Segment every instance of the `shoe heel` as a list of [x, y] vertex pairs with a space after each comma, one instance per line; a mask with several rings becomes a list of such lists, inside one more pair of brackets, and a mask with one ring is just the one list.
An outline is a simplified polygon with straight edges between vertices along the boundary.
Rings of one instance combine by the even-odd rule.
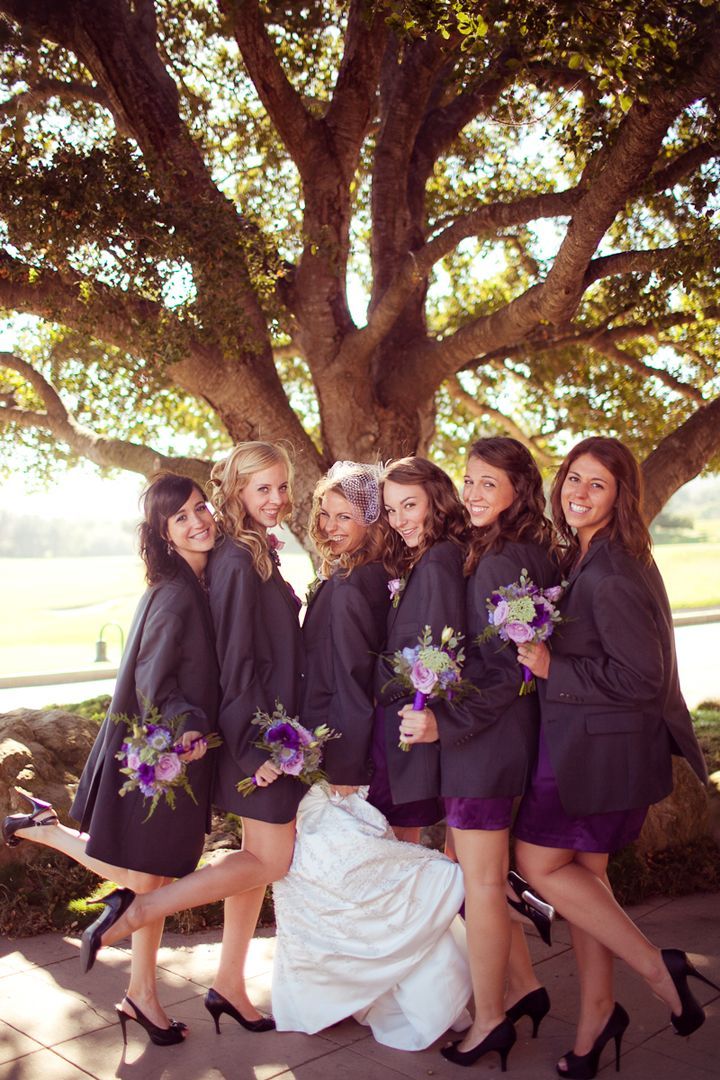
[[124, 1045], [127, 1046], [127, 1039], [126, 1026], [129, 1016], [121, 1008], [116, 1008], [116, 1012], [120, 1023]]
[[620, 1072], [620, 1065], [621, 1045], [624, 1032], [620, 1032], [614, 1036], [615, 1046], [615, 1056], [616, 1072]]
[[532, 1027], [532, 1037], [533, 1039], [537, 1038], [539, 1033], [540, 1025], [545, 1014], [539, 1017], [531, 1015]]
[[717, 991], [720, 991], [720, 987], [711, 980], [701, 973], [688, 961], [687, 964], [687, 974], [696, 978]]
[[206, 1007], [213, 1019], [215, 1025], [216, 1033], [220, 1035], [220, 1016], [222, 1015], [223, 1011], [222, 1007], [217, 1005], [206, 1005]]
[[498, 1051], [500, 1059], [501, 1065], [501, 1072], [505, 1073], [507, 1070], [507, 1061], [509, 1054], [510, 1050], [509, 1046], [503, 1049]]

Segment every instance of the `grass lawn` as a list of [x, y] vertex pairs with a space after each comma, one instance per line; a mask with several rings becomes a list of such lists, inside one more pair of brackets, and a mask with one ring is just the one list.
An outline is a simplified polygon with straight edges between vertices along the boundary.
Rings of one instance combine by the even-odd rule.
[[665, 581], [672, 609], [689, 609], [720, 605], [720, 543], [658, 545], [654, 550], [654, 556]]
[[[93, 668], [96, 641], [102, 625], [117, 622], [126, 638], [137, 602], [145, 588], [142, 564], [135, 556], [39, 559], [0, 558], [0, 586], [2, 593], [3, 617], [0, 621], [0, 675], [30, 672], [47, 672]], [[283, 554], [283, 569], [300, 596], [304, 596], [307, 586], [313, 575], [309, 560], [305, 555]], [[104, 636], [110, 663], [116, 665], [119, 659], [120, 635], [117, 627], [107, 627]], [[102, 666], [98, 664], [98, 678], [102, 677]]]
[[[0, 559], [0, 575], [4, 616], [0, 624], [0, 674], [91, 669], [100, 628], [107, 623], [118, 623], [126, 637], [132, 616], [144, 584], [140, 560], [132, 556], [43, 559]], [[677, 609], [720, 605], [720, 544], [698, 544], [663, 545], [656, 547], [656, 557], [666, 582], [672, 606]], [[283, 571], [301, 597], [313, 575], [308, 558], [300, 554], [287, 553], [282, 555]], [[104, 635], [111, 664], [118, 663], [120, 635], [116, 627], [108, 627]]]

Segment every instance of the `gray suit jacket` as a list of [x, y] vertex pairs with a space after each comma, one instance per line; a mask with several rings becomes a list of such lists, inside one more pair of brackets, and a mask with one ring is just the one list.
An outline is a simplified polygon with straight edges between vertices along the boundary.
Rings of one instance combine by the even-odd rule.
[[517, 661], [517, 649], [496, 638], [479, 645], [474, 640], [488, 625], [487, 599], [496, 588], [517, 582], [524, 568], [535, 584], [542, 588], [559, 583], [560, 575], [544, 548], [534, 543], [508, 543], [498, 552], [484, 555], [467, 581], [467, 626], [466, 661], [462, 675], [475, 689], [456, 703], [438, 702], [432, 706], [438, 721], [441, 749], [442, 796], [487, 797], [513, 796], [524, 792], [536, 754], [539, 726], [539, 708], [537, 692], [519, 697], [523, 671]]
[[303, 672], [303, 654], [296, 599], [276, 568], [268, 581], [263, 582], [253, 567], [249, 550], [226, 537], [212, 552], [207, 571], [211, 609], [216, 635], [221, 691], [218, 725], [224, 744], [218, 751], [212, 802], [223, 810], [247, 817], [275, 823], [286, 823], [293, 820], [298, 804], [306, 789], [300, 781], [284, 775], [265, 788], [258, 788], [245, 798], [236, 791], [238, 781], [251, 776], [270, 755], [252, 745], [259, 737], [260, 731], [251, 722], [257, 709], [271, 714], [276, 700], [280, 701], [291, 718], [298, 713], [300, 682]]
[[414, 745], [408, 752], [399, 750], [399, 708], [413, 701], [413, 693], [399, 688], [393, 681], [392, 656], [398, 650], [416, 645], [425, 626], [430, 625], [434, 644], [439, 644], [443, 628], [449, 626], [459, 633], [465, 633], [465, 582], [462, 569], [463, 551], [450, 541], [440, 541], [425, 552], [410, 573], [398, 605], [389, 609], [385, 652], [378, 659], [375, 678], [377, 700], [384, 708], [386, 754], [392, 797], [395, 805], [438, 796], [440, 792], [440, 747], [438, 742]]
[[126, 727], [110, 719], [111, 715], [145, 716], [145, 702], [156, 706], [167, 721], [184, 714], [186, 720], [179, 730], [196, 730], [205, 733], [215, 729], [218, 694], [218, 676], [212, 627], [207, 600], [190, 568], [182, 561], [174, 578], [151, 587], [142, 597], [132, 623], [109, 712], [102, 725], [81, 778], [70, 813], [90, 835], [87, 854], [117, 866], [174, 878], [193, 871], [202, 851], [205, 831], [209, 826], [210, 792], [214, 751], [209, 751], [202, 760], [190, 763], [187, 774], [198, 805], [183, 791], [177, 791], [175, 811], [161, 801], [149, 821], [143, 822], [149, 805], [137, 790], [122, 797], [117, 794], [125, 779], [115, 756], [123, 743]]
[[598, 539], [573, 574], [560, 608], [568, 621], [557, 630], [552, 640], [552, 656], [548, 680], [539, 682], [542, 720], [564, 810], [574, 816], [640, 807], [662, 800], [672, 789], [671, 752], [684, 755], [703, 782], [708, 775], [679, 686], [669, 605], [662, 580], [654, 564], [647, 568], [607, 539]]
[[302, 722], [311, 729], [323, 723], [341, 733], [342, 738], [326, 743], [323, 768], [332, 784], [361, 785], [369, 782], [372, 767], [371, 742], [374, 716], [373, 679], [376, 660], [384, 645], [389, 597], [387, 585], [388, 576], [381, 563], [371, 563], [356, 568], [347, 578], [337, 573], [321, 584], [310, 601], [303, 625], [303, 636], [306, 654], [306, 673], [301, 713]]

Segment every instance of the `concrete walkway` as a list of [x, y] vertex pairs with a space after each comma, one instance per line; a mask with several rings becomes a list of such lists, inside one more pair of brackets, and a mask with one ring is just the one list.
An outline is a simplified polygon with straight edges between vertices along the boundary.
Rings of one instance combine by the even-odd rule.
[[[223, 1016], [219, 1038], [203, 1005], [204, 990], [211, 985], [219, 954], [219, 931], [191, 936], [166, 935], [160, 957], [161, 998], [174, 1016], [192, 1027], [186, 1043], [168, 1048], [153, 1047], [137, 1024], [128, 1025], [129, 1044], [125, 1052], [113, 1006], [127, 985], [129, 959], [126, 947], [105, 948], [90, 975], [80, 975], [77, 940], [54, 935], [4, 941], [0, 950], [0, 1080], [77, 1080], [88, 1077], [169, 1080], [372, 1080], [376, 1078], [454, 1080], [465, 1074], [439, 1056], [436, 1046], [421, 1053], [402, 1053], [378, 1045], [365, 1029], [350, 1019], [315, 1036], [287, 1033], [250, 1034]], [[621, 1061], [623, 1080], [699, 1080], [720, 1077], [720, 994], [694, 979], [691, 987], [706, 1007], [708, 1021], [689, 1041], [674, 1035], [666, 1008], [652, 997], [640, 979], [618, 963], [617, 996], [631, 1015]], [[512, 1080], [538, 1080], [555, 1076], [555, 1062], [572, 1044], [577, 1002], [577, 982], [566, 924], [557, 923], [551, 950], [530, 933], [531, 945], [539, 976], [551, 995], [552, 1009], [534, 1042], [527, 1017], [518, 1023], [518, 1041], [507, 1062]], [[698, 969], [720, 984], [720, 894], [707, 894], [672, 900], [659, 898], [630, 912], [651, 939], [664, 946], [686, 948]], [[275, 938], [259, 935], [253, 942], [248, 968], [252, 998], [262, 1010], [270, 1011], [270, 981]], [[500, 1075], [498, 1054], [490, 1054], [474, 1067], [473, 1077]], [[614, 1075], [612, 1046], [604, 1051], [600, 1076]]]

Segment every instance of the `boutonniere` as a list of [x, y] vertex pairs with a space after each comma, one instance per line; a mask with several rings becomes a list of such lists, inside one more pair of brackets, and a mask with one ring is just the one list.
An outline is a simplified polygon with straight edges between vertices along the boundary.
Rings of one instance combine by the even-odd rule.
[[390, 595], [392, 605], [395, 609], [399, 604], [400, 600], [407, 583], [407, 579], [404, 577], [389, 580], [387, 585]]
[[274, 564], [278, 567], [280, 566], [279, 552], [284, 548], [286, 542], [279, 540], [273, 533], [267, 533], [267, 541], [270, 557]]

